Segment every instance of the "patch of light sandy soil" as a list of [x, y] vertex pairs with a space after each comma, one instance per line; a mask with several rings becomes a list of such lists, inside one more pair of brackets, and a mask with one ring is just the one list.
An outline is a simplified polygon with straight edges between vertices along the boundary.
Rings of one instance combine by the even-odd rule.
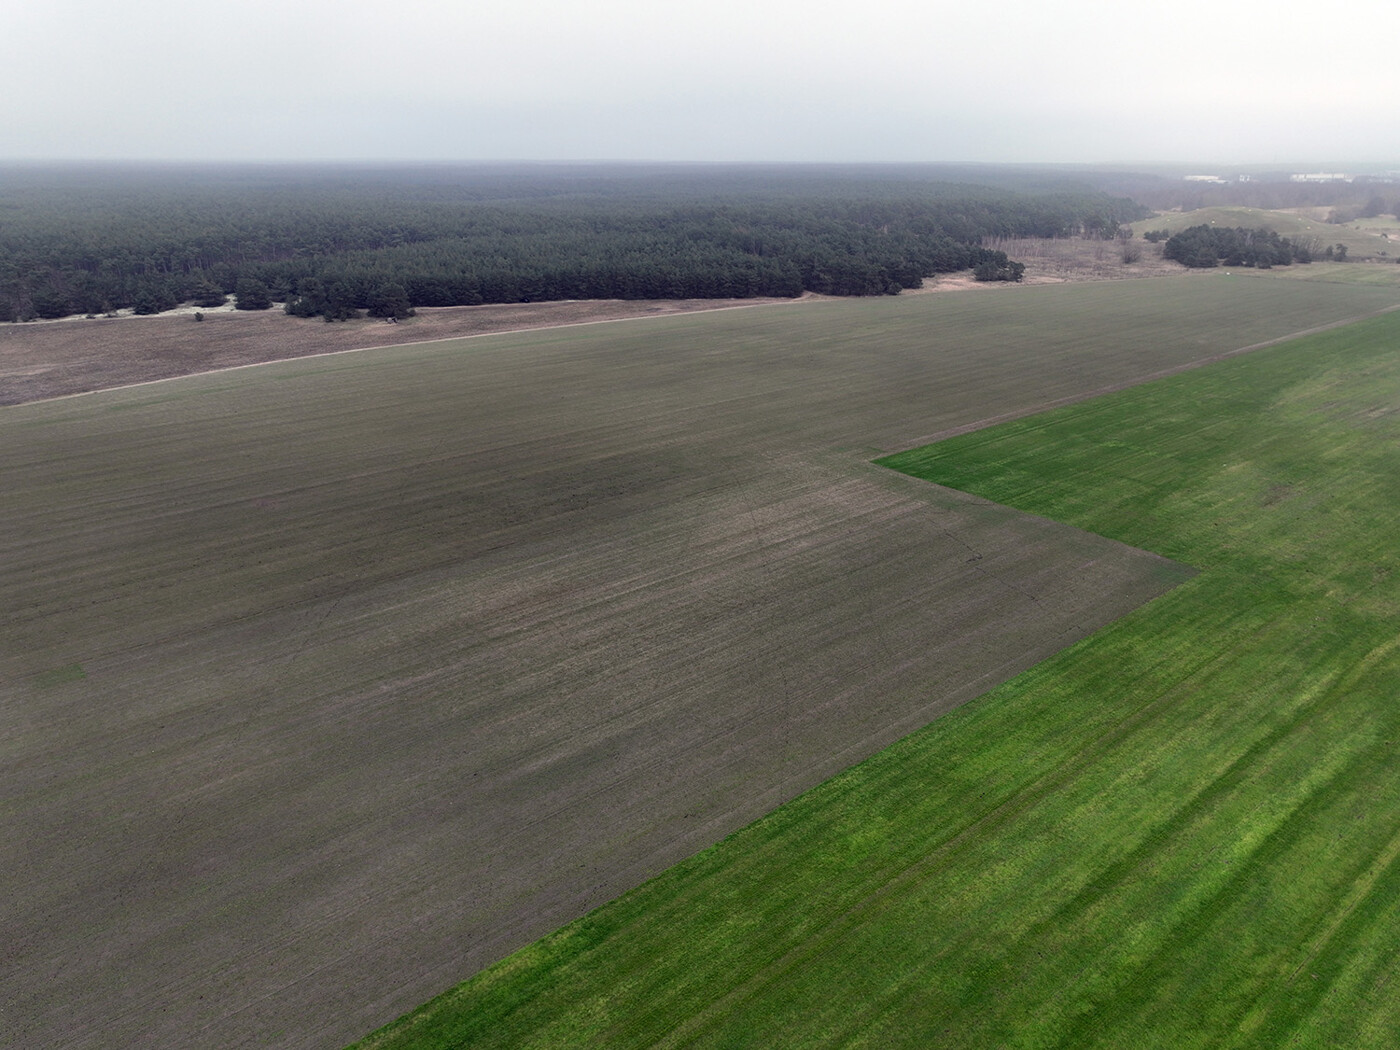
[[969, 272], [939, 275], [935, 277], [925, 277], [922, 288], [902, 290], [901, 295], [912, 295], [924, 293], [990, 289], [998, 284], [1006, 285], [1010, 282], [977, 282]]
[[[190, 316], [198, 312], [206, 314], [219, 313], [231, 313], [237, 310], [231, 295], [226, 303], [217, 307], [200, 307], [189, 304], [183, 305], [148, 316]], [[24, 324], [48, 324], [91, 319], [98, 316], [105, 317], [122, 317], [137, 316], [133, 308], [123, 308], [107, 314], [96, 315], [82, 314], [74, 314], [59, 318], [47, 319], [35, 319]], [[282, 309], [284, 303], [273, 303], [271, 309]]]

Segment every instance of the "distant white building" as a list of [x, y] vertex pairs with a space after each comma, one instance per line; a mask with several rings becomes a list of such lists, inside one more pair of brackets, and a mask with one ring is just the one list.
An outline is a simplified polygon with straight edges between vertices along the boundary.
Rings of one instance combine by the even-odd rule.
[[1291, 181], [1298, 182], [1321, 183], [1352, 182], [1352, 176], [1341, 173], [1295, 173], [1290, 176]]
[[1198, 182], [1216, 184], [1226, 184], [1227, 180], [1218, 175], [1206, 174], [1198, 174], [1184, 176], [1185, 181], [1192, 182]]

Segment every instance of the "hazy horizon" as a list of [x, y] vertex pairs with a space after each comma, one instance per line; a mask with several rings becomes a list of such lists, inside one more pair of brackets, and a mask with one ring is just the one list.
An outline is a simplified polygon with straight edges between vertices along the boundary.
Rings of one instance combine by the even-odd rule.
[[1397, 92], [1387, 63], [1362, 56], [1356, 42], [1400, 37], [1400, 12], [1375, 0], [1345, 0], [1329, 9], [1325, 27], [1254, 0], [1223, 7], [1189, 0], [1167, 11], [1128, 9], [1099, 0], [1067, 0], [1055, 6], [1012, 0], [993, 6], [879, 0], [857, 12], [778, 0], [760, 6], [728, 0], [684, 8], [611, 0], [581, 6], [547, 2], [476, 10], [405, 0], [389, 9], [363, 2], [253, 0], [235, 10], [143, 0], [108, 10], [69, 0], [39, 6], [5, 0], [16, 47], [0, 72], [0, 88], [13, 103], [0, 115], [0, 161], [136, 161], [299, 163], [607, 162], [1108, 164], [1249, 166], [1400, 165], [1400, 152], [1386, 134]]

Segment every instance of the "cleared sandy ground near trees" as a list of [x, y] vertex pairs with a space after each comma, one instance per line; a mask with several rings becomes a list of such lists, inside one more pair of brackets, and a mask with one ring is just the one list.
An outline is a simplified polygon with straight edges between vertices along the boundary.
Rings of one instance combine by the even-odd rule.
[[7, 643], [0, 660], [6, 731], [0, 746], [0, 891], [5, 895], [2, 1042], [25, 1047], [139, 1045], [324, 1046], [347, 1042], [1097, 627], [1179, 579], [1185, 570], [1148, 554], [882, 471], [868, 457], [989, 416], [1017, 412], [1390, 303], [1390, 291], [1269, 280], [1189, 279], [1025, 290], [1024, 294], [825, 303], [526, 334], [286, 363], [1, 411], [0, 563]]

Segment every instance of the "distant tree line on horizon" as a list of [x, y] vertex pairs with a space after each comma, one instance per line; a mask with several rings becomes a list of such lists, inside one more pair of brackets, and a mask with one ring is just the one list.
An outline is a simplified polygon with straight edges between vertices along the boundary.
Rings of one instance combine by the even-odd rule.
[[1287, 172], [1276, 172], [1247, 180], [1213, 184], [1183, 180], [1179, 175], [1171, 176], [1136, 173], [1105, 174], [1097, 183], [1107, 192], [1129, 197], [1157, 212], [1181, 211], [1186, 212], [1212, 207], [1248, 207], [1264, 210], [1312, 209], [1327, 212], [1326, 221], [1339, 224], [1383, 214], [1400, 214], [1400, 197], [1394, 184], [1363, 179], [1348, 183], [1313, 183], [1292, 181]]
[[557, 300], [793, 297], [807, 291], [846, 296], [892, 294], [941, 273], [971, 270], [979, 280], [1019, 280], [1025, 267], [981, 243], [984, 238], [1114, 236], [1120, 225], [1148, 214], [1132, 201], [1071, 184], [1032, 191], [842, 169], [469, 169], [465, 170], [314, 169], [7, 171], [0, 174], [0, 321], [107, 313], [121, 308], [154, 314], [186, 302], [209, 308], [236, 294], [238, 306], [256, 310], [283, 301], [289, 313], [338, 319], [363, 311], [394, 318], [419, 307]]

